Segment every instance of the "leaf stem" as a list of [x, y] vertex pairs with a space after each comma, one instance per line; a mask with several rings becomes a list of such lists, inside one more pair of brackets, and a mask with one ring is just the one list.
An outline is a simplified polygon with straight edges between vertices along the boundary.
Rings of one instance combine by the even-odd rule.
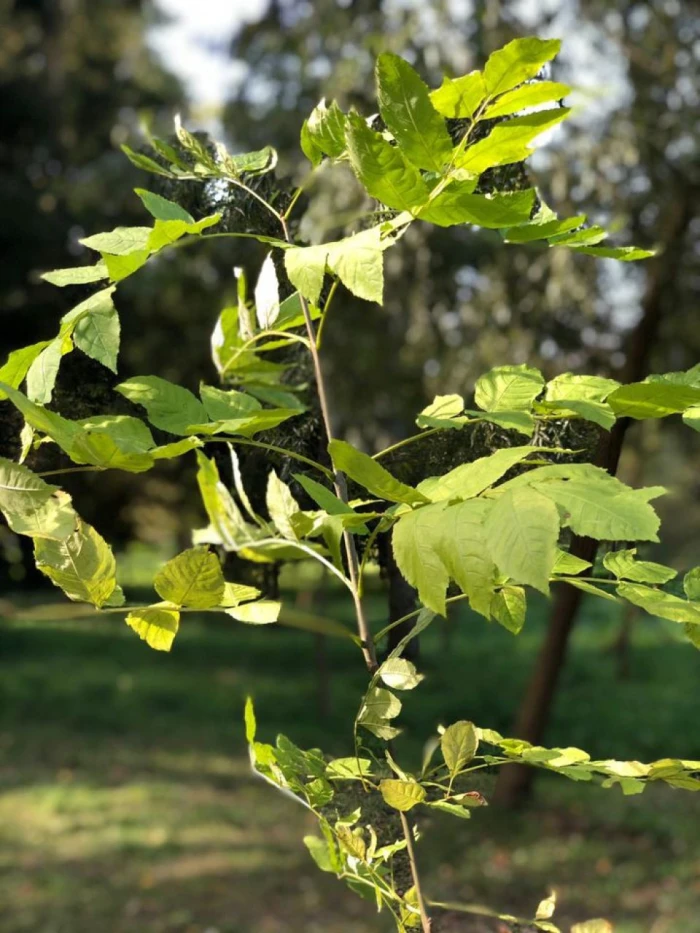
[[216, 443], [216, 442], [255, 447], [261, 449], [269, 450], [302, 462], [312, 467], [326, 476], [329, 480], [333, 480], [333, 472], [318, 462], [294, 451], [271, 444], [246, 438], [242, 438], [237, 436], [219, 437], [208, 436], [201, 439], [208, 443]]
[[431, 933], [431, 922], [427, 912], [426, 905], [423, 896], [413, 842], [413, 836], [405, 812], [399, 810], [402, 827], [407, 846], [406, 847], [419, 910], [423, 933]]
[[405, 446], [444, 430], [446, 428], [438, 427], [434, 427], [403, 439], [373, 455], [372, 459], [379, 459]]
[[316, 347], [320, 350], [322, 339], [322, 334], [330, 306], [338, 286], [338, 280], [336, 277], [333, 282], [327, 298], [324, 304], [322, 314], [316, 335]]
[[96, 472], [103, 471], [107, 467], [92, 465], [90, 466], [81, 466], [58, 469], [36, 473], [37, 476], [44, 477], [65, 474], [84, 472]]

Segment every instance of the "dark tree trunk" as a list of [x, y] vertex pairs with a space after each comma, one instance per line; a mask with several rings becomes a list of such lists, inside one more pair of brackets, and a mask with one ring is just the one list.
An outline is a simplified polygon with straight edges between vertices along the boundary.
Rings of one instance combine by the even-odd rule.
[[[641, 381], [647, 373], [648, 360], [659, 330], [664, 307], [668, 307], [669, 297], [678, 268], [683, 239], [694, 214], [694, 201], [698, 191], [688, 186], [680, 190], [670, 206], [661, 254], [651, 261], [648, 282], [642, 308], [642, 315], [628, 342], [626, 361], [621, 378], [623, 382]], [[548, 722], [561, 671], [564, 664], [569, 641], [583, 593], [575, 588], [562, 583], [559, 587], [552, 609], [548, 629], [516, 719], [514, 735], [535, 744], [541, 744]], [[503, 806], [513, 807], [523, 803], [529, 795], [534, 774], [532, 769], [520, 765], [501, 769], [493, 799]], [[602, 435], [595, 462], [612, 474], [616, 473], [629, 419], [619, 419], [609, 433]], [[598, 543], [590, 539], [574, 537], [570, 552], [593, 563]]]

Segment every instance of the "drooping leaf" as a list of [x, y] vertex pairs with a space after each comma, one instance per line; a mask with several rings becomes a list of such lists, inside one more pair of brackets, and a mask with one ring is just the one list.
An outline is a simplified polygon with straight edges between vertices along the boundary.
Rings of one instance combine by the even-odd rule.
[[440, 746], [444, 760], [450, 774], [454, 775], [463, 769], [474, 757], [478, 748], [479, 740], [473, 723], [466, 721], [459, 721], [446, 728], [440, 739]]
[[549, 590], [549, 580], [556, 557], [556, 547], [559, 535], [559, 517], [554, 503], [536, 490], [511, 489], [498, 498], [494, 507], [485, 518], [484, 527], [487, 547], [492, 558], [498, 568], [519, 583], [528, 584], [546, 594]]
[[109, 546], [93, 527], [78, 519], [76, 530], [63, 540], [53, 540], [46, 538], [35, 538], [35, 557], [37, 568], [50, 578], [71, 600], [88, 602], [98, 607], [103, 607], [117, 587], [115, 559]]
[[27, 398], [42, 405], [48, 404], [51, 400], [62, 357], [64, 353], [64, 340], [59, 337], [52, 341], [38, 354], [29, 367], [26, 374], [27, 384]]
[[591, 567], [591, 563], [578, 557], [575, 555], [564, 550], [558, 549], [555, 563], [552, 569], [552, 574], [575, 575]]
[[618, 595], [635, 605], [643, 609], [651, 615], [670, 620], [674, 622], [700, 624], [700, 603], [686, 600], [655, 588], [636, 583], [620, 583], [617, 588]]
[[287, 485], [280, 479], [274, 469], [269, 473], [266, 494], [266, 504], [271, 520], [281, 535], [294, 540], [297, 536], [291, 518], [299, 512], [299, 506]]
[[426, 791], [421, 785], [414, 781], [407, 781], [395, 779], [385, 779], [380, 782], [379, 789], [386, 804], [394, 809], [401, 811], [408, 811], [425, 799]]
[[562, 43], [557, 39], [544, 40], [532, 37], [513, 40], [489, 56], [484, 69], [484, 77], [487, 90], [492, 97], [503, 93], [536, 76], [544, 64], [553, 59], [559, 52]]
[[149, 421], [157, 427], [175, 434], [190, 435], [189, 426], [208, 421], [207, 414], [202, 404], [189, 390], [156, 376], [138, 376], [129, 379], [117, 386], [116, 390], [134, 403], [142, 405], [146, 410]]
[[254, 294], [256, 314], [259, 327], [263, 330], [272, 328], [280, 313], [280, 303], [279, 284], [271, 251], [264, 260], [256, 285]]
[[154, 580], [154, 587], [162, 598], [178, 607], [185, 606], [201, 609], [212, 608], [220, 604], [224, 594], [225, 583], [218, 558], [207, 547], [199, 546], [183, 551], [171, 560], [159, 571]]
[[113, 306], [104, 312], [94, 312], [84, 315], [76, 324], [73, 333], [73, 339], [75, 346], [81, 350], [89, 357], [96, 360], [116, 374], [117, 368], [117, 358], [120, 340], [120, 324], [117, 309]]
[[523, 587], [508, 585], [500, 588], [493, 596], [490, 607], [491, 614], [504, 628], [516, 635], [520, 633], [524, 624], [526, 615], [526, 595]]
[[64, 451], [69, 452], [77, 436], [82, 430], [79, 425], [31, 401], [21, 392], [5, 383], [0, 383], [0, 388], [24, 416], [27, 422], [35, 429], [51, 437]]
[[392, 145], [379, 133], [372, 130], [358, 114], [351, 113], [348, 117], [346, 140], [351, 163], [359, 180], [371, 197], [375, 198], [387, 206], [399, 211], [410, 210], [427, 202], [429, 191], [417, 168], [409, 162], [398, 147]]
[[175, 637], [179, 629], [180, 613], [178, 609], [165, 603], [143, 608], [132, 610], [125, 619], [126, 623], [153, 649], [163, 651], [170, 651]]
[[383, 53], [378, 57], [376, 68], [377, 94], [380, 113], [386, 125], [394, 137], [406, 158], [418, 168], [438, 172], [450, 161], [452, 154], [452, 144], [443, 118], [435, 109], [430, 99], [428, 89], [416, 72], [406, 61], [391, 53]]
[[677, 572], [670, 568], [657, 563], [637, 560], [636, 556], [637, 548], [613, 551], [606, 554], [603, 559], [604, 567], [620, 579], [643, 583], [660, 584], [666, 583], [677, 576]]
[[487, 411], [512, 410], [528, 410], [544, 386], [544, 380], [539, 370], [523, 365], [509, 365], [495, 368], [479, 378], [475, 386], [475, 401], [478, 406]]
[[452, 182], [417, 212], [416, 216], [425, 221], [445, 227], [461, 224], [471, 224], [490, 229], [496, 229], [512, 227], [528, 221], [534, 203], [535, 193], [533, 188], [511, 193], [498, 193], [491, 195], [473, 194], [475, 180], [466, 180]]
[[398, 735], [398, 730], [390, 725], [390, 721], [400, 714], [402, 706], [401, 702], [391, 691], [378, 687], [372, 687], [366, 694], [358, 716], [358, 723], [378, 737], [388, 741]]
[[329, 444], [328, 448], [335, 467], [378, 497], [394, 502], [401, 502], [411, 504], [425, 503], [429, 500], [415, 489], [399, 481], [375, 460], [355, 448], [347, 442], [333, 439]]
[[[43, 341], [14, 351], [10, 353], [6, 362], [0, 369], [0, 383], [9, 384], [11, 388], [18, 389], [28, 372], [32, 364], [45, 348], [49, 346], [52, 341]], [[7, 399], [6, 394], [0, 390], [0, 400]]]
[[197, 459], [198, 465], [197, 480], [204, 505], [212, 527], [223, 547], [228, 550], [235, 550], [247, 542], [252, 542], [257, 531], [256, 527], [248, 525], [226, 486], [221, 482], [215, 461], [208, 459], [201, 451], [197, 451]]

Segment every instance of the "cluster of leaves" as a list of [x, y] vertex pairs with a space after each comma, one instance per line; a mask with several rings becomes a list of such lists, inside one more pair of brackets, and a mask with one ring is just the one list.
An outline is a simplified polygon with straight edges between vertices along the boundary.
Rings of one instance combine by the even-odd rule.
[[[420, 433], [372, 456], [330, 435], [324, 462], [270, 443], [266, 432], [303, 412], [302, 386], [285, 379], [287, 365], [265, 354], [299, 343], [317, 364], [319, 342], [313, 321], [325, 327], [334, 288], [340, 283], [361, 299], [382, 302], [384, 254], [416, 220], [447, 226], [466, 223], [499, 230], [509, 243], [539, 240], [605, 258], [642, 259], [650, 253], [632, 247], [600, 248], [605, 231], [584, 225], [584, 216], [560, 221], [531, 188], [514, 192], [485, 191], [485, 173], [526, 159], [537, 136], [569, 115], [555, 103], [569, 90], [556, 82], [532, 80], [560, 48], [555, 40], [522, 39], [493, 54], [484, 68], [429, 91], [407, 63], [392, 55], [379, 56], [376, 87], [382, 125], [321, 102], [303, 126], [301, 144], [314, 167], [324, 160], [349, 162], [365, 191], [388, 209], [388, 219], [336, 242], [304, 246], [291, 240], [288, 221], [296, 195], [282, 214], [247, 183], [275, 167], [274, 149], [233, 157], [221, 146], [209, 147], [177, 123], [178, 148], [152, 138], [157, 160], [126, 149], [136, 166], [167, 178], [229, 183], [257, 200], [279, 227], [279, 235], [206, 231], [220, 222], [218, 213], [196, 221], [181, 205], [137, 188], [153, 226], [121, 228], [82, 241], [102, 256], [94, 266], [45, 273], [55, 286], [110, 282], [64, 315], [56, 339], [14, 351], [0, 371], [0, 391], [25, 417], [20, 462], [0, 459], [0, 508], [13, 531], [33, 538], [37, 565], [71, 599], [126, 616], [126, 623], [153, 648], [170, 651], [183, 611], [220, 611], [246, 624], [281, 622], [352, 639], [368, 658], [371, 679], [355, 720], [355, 756], [329, 761], [317, 750], [303, 752], [282, 736], [274, 747], [256, 742], [252, 705], [247, 710], [247, 730], [254, 766], [266, 779], [296, 796], [319, 817], [323, 838], [306, 841], [316, 862], [389, 910], [401, 931], [421, 924], [421, 895], [405, 871], [415, 833], [401, 822], [415, 806], [464, 818], [486, 801], [468, 784], [471, 771], [517, 761], [636, 794], [651, 780], [697, 791], [699, 762], [664, 760], [653, 763], [593, 761], [579, 749], [538, 749], [462, 720], [434, 738], [419, 776], [400, 769], [391, 749], [402, 704], [395, 691], [414, 689], [423, 679], [403, 649], [453, 601], [466, 598], [476, 612], [518, 634], [526, 616], [526, 586], [547, 594], [552, 582], [565, 582], [604, 599], [622, 599], [684, 626], [690, 641], [700, 648], [700, 567], [683, 578], [683, 595], [663, 588], [677, 576], [672, 568], [636, 558], [636, 543], [658, 541], [659, 519], [651, 503], [664, 489], [634, 489], [589, 463], [575, 462], [576, 451], [536, 444], [538, 429], [554, 421], [583, 422], [608, 432], [618, 418], [658, 418], [680, 413], [689, 427], [700, 429], [700, 367], [625, 386], [606, 378], [564, 374], [548, 382], [528, 366], [501, 366], [478, 379], [473, 410], [457, 395], [438, 397], [416, 418]], [[222, 386], [201, 385], [199, 395], [154, 375], [129, 377], [116, 388], [145, 416], [104, 414], [73, 421], [49, 407], [62, 356], [76, 348], [116, 372], [120, 321], [112, 298], [118, 284], [161, 252], [213, 236], [252, 236], [270, 249], [249, 300], [244, 272], [238, 269], [237, 303], [221, 312], [212, 336], [212, 355]], [[75, 512], [70, 497], [27, 466], [36, 446], [54, 443], [79, 469], [145, 472], [164, 459], [196, 453], [197, 481], [209, 525], [193, 532], [192, 546], [166, 563], [153, 581], [160, 602], [128, 607], [118, 583], [115, 558], [107, 542]], [[416, 622], [381, 666], [372, 661], [385, 630], [367, 639], [358, 613], [359, 638], [338, 622], [296, 614], [253, 588], [226, 580], [215, 547], [257, 564], [316, 559], [346, 587], [359, 607], [370, 545], [358, 565], [354, 540], [390, 532], [400, 573], [416, 588], [422, 607], [393, 623]], [[388, 453], [433, 433], [459, 431], [481, 421], [522, 433], [531, 443], [500, 450], [411, 484], [398, 479], [379, 462]], [[248, 445], [301, 462], [305, 469], [284, 482], [274, 469], [267, 474], [264, 514], [254, 507], [244, 485], [237, 449]], [[571, 533], [626, 546], [606, 554], [600, 573], [565, 549]], [[210, 445], [224, 442], [230, 452], [232, 487], [224, 482]], [[274, 251], [280, 251], [294, 292], [281, 301]], [[530, 923], [550, 932], [553, 901], [547, 899]], [[449, 133], [447, 120], [464, 121], [458, 140]], [[380, 754], [360, 739], [367, 733], [384, 745]], [[348, 501], [343, 478], [351, 479], [360, 495]], [[173, 437], [157, 445], [149, 425]], [[500, 753], [478, 753], [481, 743], [497, 747]], [[431, 754], [440, 747], [442, 761], [433, 767]], [[322, 303], [327, 274], [335, 281]], [[583, 924], [576, 933], [606, 929]], [[358, 790], [350, 807], [347, 786]]]

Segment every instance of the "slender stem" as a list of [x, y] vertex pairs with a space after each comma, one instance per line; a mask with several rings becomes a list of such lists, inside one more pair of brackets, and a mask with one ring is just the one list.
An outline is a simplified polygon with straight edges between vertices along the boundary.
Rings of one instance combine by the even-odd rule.
[[325, 301], [316, 337], [316, 347], [320, 350], [322, 339], [322, 335], [332, 300], [338, 287], [338, 279], [334, 279], [326, 301]]
[[400, 815], [402, 827], [407, 846], [407, 853], [410, 865], [422, 927], [423, 933], [431, 933], [431, 923], [422, 894], [421, 884], [415, 854], [412, 832], [405, 813], [400, 810]]
[[[353, 536], [348, 529], [343, 529], [343, 540], [346, 553], [358, 631], [362, 645], [362, 650], [366, 665], [371, 674], [378, 669], [378, 665], [369, 623], [366, 617], [359, 590], [359, 561]], [[300, 292], [299, 297], [309, 342], [309, 348], [313, 365], [321, 414], [328, 443], [333, 440], [332, 422], [324, 378], [316, 340], [316, 333], [307, 300]], [[336, 494], [344, 503], [348, 503], [347, 484], [343, 473], [337, 470], [333, 477], [333, 483]], [[280, 217], [285, 240], [292, 243], [285, 218]]]
[[103, 471], [107, 467], [95, 466], [79, 466], [75, 467], [65, 468], [41, 472], [36, 475], [43, 477], [52, 476], [62, 474], [85, 472], [96, 472]]
[[373, 455], [373, 459], [379, 459], [403, 447], [446, 429], [439, 427], [434, 427], [403, 439]]
[[226, 437], [220, 437], [208, 436], [202, 439], [208, 444], [218, 442], [236, 445], [249, 446], [272, 451], [302, 462], [312, 467], [326, 476], [329, 480], [333, 481], [333, 473], [323, 465], [299, 453], [275, 445], [236, 436]]

